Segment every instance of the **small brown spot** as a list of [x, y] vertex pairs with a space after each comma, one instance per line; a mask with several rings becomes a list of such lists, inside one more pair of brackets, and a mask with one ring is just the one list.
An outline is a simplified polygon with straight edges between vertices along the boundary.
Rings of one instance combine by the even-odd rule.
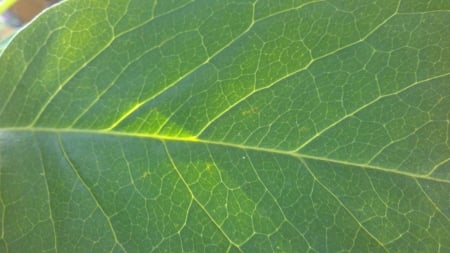
[[303, 134], [309, 131], [309, 128], [305, 127], [301, 127], [299, 130], [301, 134], [302, 133]]
[[243, 117], [244, 116], [248, 115], [255, 114], [258, 112], [258, 108], [257, 107], [253, 107], [248, 110], [242, 112]]

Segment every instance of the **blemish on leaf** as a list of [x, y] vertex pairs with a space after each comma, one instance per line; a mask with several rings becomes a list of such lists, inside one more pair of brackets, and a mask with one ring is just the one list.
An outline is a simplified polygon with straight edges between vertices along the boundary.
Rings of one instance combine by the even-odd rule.
[[298, 130], [301, 131], [299, 132], [303, 134], [309, 131], [310, 129], [306, 127], [302, 127]]
[[258, 112], [258, 108], [256, 107], [252, 107], [248, 110], [246, 110], [241, 113], [243, 117], [244, 116], [255, 114]]
[[211, 172], [211, 169], [215, 167], [216, 166], [212, 163], [207, 163], [206, 166], [206, 171]]
[[150, 176], [150, 172], [146, 171], [147, 172], [144, 172], [140, 178], [141, 179], [143, 180], [144, 179], [148, 178]]

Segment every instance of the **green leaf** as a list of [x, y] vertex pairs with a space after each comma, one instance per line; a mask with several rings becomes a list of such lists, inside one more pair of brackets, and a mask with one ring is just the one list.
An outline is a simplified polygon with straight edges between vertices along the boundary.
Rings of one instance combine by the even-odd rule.
[[450, 6], [447, 1], [335, 0], [247, 1], [243, 0], [163, 1], [128, 0], [121, 1], [68, 0], [44, 13], [17, 35], [0, 57], [0, 252], [446, 252], [450, 252]]

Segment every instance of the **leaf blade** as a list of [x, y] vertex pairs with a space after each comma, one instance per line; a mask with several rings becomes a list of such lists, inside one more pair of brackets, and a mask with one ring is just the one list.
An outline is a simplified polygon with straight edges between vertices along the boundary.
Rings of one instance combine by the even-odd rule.
[[[32, 248], [51, 251], [222, 251], [259, 252], [332, 251], [394, 252], [401, 251], [432, 252], [449, 250], [448, 160], [450, 148], [448, 141], [449, 69], [448, 5], [433, 0], [427, 7], [417, 3], [386, 1], [293, 1], [289, 3], [238, 1], [149, 2], [136, 0], [110, 3], [90, 1], [68, 1], [44, 14], [15, 38], [0, 60], [0, 166], [2, 227], [1, 238], [4, 251], [28, 251]], [[32, 39], [31, 47], [23, 46]]]

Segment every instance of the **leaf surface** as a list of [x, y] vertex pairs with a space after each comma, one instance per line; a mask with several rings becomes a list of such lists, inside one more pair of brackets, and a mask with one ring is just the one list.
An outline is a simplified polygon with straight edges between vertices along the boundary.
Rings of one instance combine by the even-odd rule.
[[0, 56], [0, 208], [1, 224], [0, 252], [450, 252], [450, 33], [450, 5], [444, 1], [337, 1], [299, 0], [283, 1], [206, 0], [192, 1], [110, 1], [68, 0], [44, 13], [21, 32]]

